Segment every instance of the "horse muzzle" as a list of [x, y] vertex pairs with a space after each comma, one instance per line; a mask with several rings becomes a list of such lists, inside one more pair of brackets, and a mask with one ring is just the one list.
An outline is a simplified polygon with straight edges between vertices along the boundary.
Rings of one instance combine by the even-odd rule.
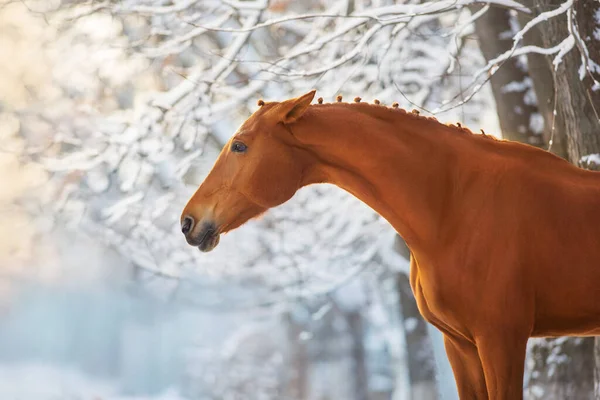
[[182, 218], [181, 228], [182, 232], [185, 236], [187, 243], [192, 246], [196, 247], [203, 252], [208, 252], [214, 249], [219, 244], [220, 236], [217, 227], [215, 223], [206, 221], [197, 224], [192, 217], [186, 216]]

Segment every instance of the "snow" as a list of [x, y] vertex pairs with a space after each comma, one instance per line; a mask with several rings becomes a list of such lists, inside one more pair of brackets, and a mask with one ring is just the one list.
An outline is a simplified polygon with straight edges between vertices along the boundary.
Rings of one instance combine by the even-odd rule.
[[418, 325], [418, 320], [414, 318], [410, 317], [412, 318], [407, 318], [404, 322], [406, 332], [409, 333], [413, 332], [414, 330]]
[[526, 91], [532, 87], [532, 81], [530, 77], [526, 77], [523, 81], [519, 82], [514, 81], [509, 83], [505, 85], [501, 88], [502, 93], [522, 92]]
[[589, 154], [591, 155], [586, 155], [582, 157], [581, 156], [580, 162], [588, 165], [594, 163], [592, 164], [600, 165], [600, 154]]
[[544, 121], [543, 116], [539, 113], [533, 113], [530, 117], [529, 126], [529, 130], [534, 133], [537, 134], [542, 134], [544, 130]]
[[95, 379], [85, 375], [77, 370], [40, 363], [24, 363], [16, 365], [0, 365], [0, 398], [7, 400], [46, 400], [69, 399], [94, 400], [98, 399], [107, 400], [190, 400], [179, 394], [177, 390], [170, 389], [156, 396], [128, 396], [121, 394], [118, 385], [114, 382]]
[[[556, 55], [553, 60], [553, 66], [557, 69], [565, 55], [575, 47], [575, 43], [578, 38], [578, 33], [572, 30], [569, 24], [569, 35], [558, 44], [549, 48], [543, 48], [531, 45], [525, 46], [520, 45], [523, 39], [524, 35], [534, 27], [539, 24], [566, 13], [568, 18], [572, 18], [573, 0], [568, 0], [553, 10], [543, 12], [533, 18], [518, 32], [513, 36], [513, 46], [507, 51], [491, 60], [482, 68], [474, 74], [473, 83], [482, 76], [489, 73], [494, 73], [498, 66], [508, 59], [521, 56], [526, 54], [533, 53], [548, 55]], [[583, 59], [586, 63], [590, 58], [588, 53]]]
[[553, 48], [553, 52], [559, 51], [553, 60], [553, 64], [556, 70], [561, 63], [565, 55], [572, 50], [575, 46], [575, 36], [569, 36], [563, 40], [559, 45]]
[[[600, 74], [600, 65], [590, 58], [588, 61], [588, 65], [590, 72], [594, 73], [595, 74]], [[597, 81], [593, 82], [596, 83], [597, 83]]]
[[299, 338], [299, 339], [303, 341], [307, 341], [313, 338], [314, 336], [311, 332], [305, 331], [304, 331], [300, 333]]

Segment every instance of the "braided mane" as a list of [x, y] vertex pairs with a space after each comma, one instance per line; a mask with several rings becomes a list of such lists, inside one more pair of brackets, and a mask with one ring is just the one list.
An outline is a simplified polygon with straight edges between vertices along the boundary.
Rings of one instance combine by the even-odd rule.
[[[435, 122], [453, 129], [461, 133], [474, 134], [470, 129], [464, 126], [459, 121], [455, 124], [448, 123], [446, 124], [439, 122], [436, 117], [420, 115], [420, 111], [416, 109], [409, 111], [403, 108], [400, 108], [398, 102], [393, 102], [391, 106], [387, 106], [381, 103], [379, 99], [374, 99], [372, 104], [370, 103], [362, 102], [362, 97], [356, 97], [353, 99], [353, 103], [343, 102], [343, 98], [342, 95], [337, 95], [335, 101], [336, 102], [324, 103], [323, 97], [319, 97], [317, 100], [317, 104], [313, 104], [314, 107], [320, 105], [324, 106], [342, 104], [350, 106], [353, 106], [357, 104], [365, 105], [373, 107], [382, 107], [397, 112], [408, 115], [414, 118], [422, 120], [427, 120]], [[485, 133], [483, 129], [480, 129], [482, 137], [492, 140], [498, 140], [498, 139]], [[260, 98], [256, 104], [261, 107], [267, 103]]]

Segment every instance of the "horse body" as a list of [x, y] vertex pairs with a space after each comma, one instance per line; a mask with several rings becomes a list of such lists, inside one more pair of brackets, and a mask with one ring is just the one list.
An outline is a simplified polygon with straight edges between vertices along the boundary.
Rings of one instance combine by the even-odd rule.
[[315, 92], [296, 99], [263, 105], [240, 129], [223, 151], [211, 172], [183, 211], [182, 226], [189, 243], [207, 251], [217, 245], [219, 234], [243, 224], [246, 220], [288, 200], [301, 186], [317, 183], [332, 183], [350, 192], [386, 218], [407, 243], [411, 251], [411, 283], [421, 314], [444, 333], [445, 345], [462, 399], [521, 399], [526, 342], [530, 336], [600, 335], [600, 174], [580, 169], [551, 154], [527, 145], [472, 134], [461, 128], [442, 125], [437, 121], [379, 105], [335, 103], [309, 106]]

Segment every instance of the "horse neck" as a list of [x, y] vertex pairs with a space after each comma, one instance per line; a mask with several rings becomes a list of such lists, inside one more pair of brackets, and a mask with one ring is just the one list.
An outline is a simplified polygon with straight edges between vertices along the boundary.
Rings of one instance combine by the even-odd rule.
[[400, 110], [364, 104], [333, 105], [311, 106], [301, 120], [291, 127], [292, 133], [317, 160], [307, 172], [303, 185], [315, 183], [332, 183], [354, 195], [387, 219], [406, 241], [413, 252], [424, 250], [439, 238], [443, 215], [448, 213], [454, 186], [456, 162], [469, 151], [457, 145], [456, 138], [465, 135], [448, 131], [454, 129], [427, 119], [408, 114]]

